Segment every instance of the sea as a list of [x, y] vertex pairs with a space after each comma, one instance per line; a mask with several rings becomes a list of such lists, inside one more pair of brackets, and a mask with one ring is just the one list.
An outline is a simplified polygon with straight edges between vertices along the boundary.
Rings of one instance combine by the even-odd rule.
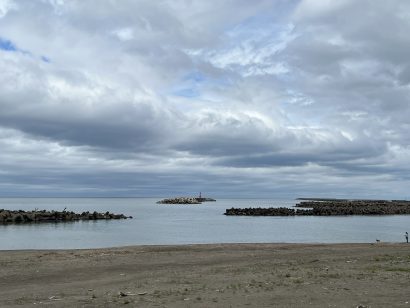
[[404, 242], [404, 232], [410, 231], [410, 215], [317, 217], [313, 216], [277, 217], [224, 216], [225, 209], [233, 207], [293, 207], [298, 200], [256, 199], [219, 199], [215, 202], [208, 202], [197, 205], [165, 205], [155, 203], [162, 198], [0, 198], [0, 209], [27, 210], [41, 209], [80, 212], [89, 211], [121, 213], [134, 218], [125, 220], [82, 221], [74, 222], [9, 225], [0, 225], [0, 250], [55, 249], [73, 249], [100, 248], [137, 245], [163, 245], [219, 243], [374, 243], [376, 239], [385, 242]]

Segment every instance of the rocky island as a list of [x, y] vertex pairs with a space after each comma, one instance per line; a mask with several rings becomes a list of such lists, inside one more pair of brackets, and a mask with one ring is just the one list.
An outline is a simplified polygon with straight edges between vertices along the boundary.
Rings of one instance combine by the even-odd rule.
[[93, 212], [88, 212], [77, 213], [65, 210], [61, 211], [57, 211], [35, 210], [31, 211], [15, 210], [10, 210], [0, 209], [0, 224], [7, 224], [30, 223], [57, 222], [83, 221], [90, 220], [99, 220], [122, 219], [133, 218], [130, 216], [126, 216], [122, 214], [115, 214], [108, 212], [103, 213]]
[[157, 204], [200, 204], [203, 202], [212, 202], [216, 201], [215, 199], [202, 197], [201, 193], [199, 196], [200, 197], [183, 197], [169, 198], [158, 201]]
[[231, 215], [244, 216], [331, 216], [354, 215], [410, 215], [410, 201], [402, 200], [358, 200], [336, 199], [323, 199], [317, 200], [303, 201], [294, 206], [298, 209], [284, 207], [274, 208], [275, 207], [265, 208], [236, 208], [226, 209], [224, 215], [233, 216]]

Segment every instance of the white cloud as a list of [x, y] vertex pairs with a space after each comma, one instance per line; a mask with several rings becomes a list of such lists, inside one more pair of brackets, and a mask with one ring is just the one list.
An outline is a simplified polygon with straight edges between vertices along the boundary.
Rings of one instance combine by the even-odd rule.
[[[0, 175], [0, 187], [22, 192], [28, 187], [33, 191], [39, 170], [45, 175], [39, 181], [42, 193], [51, 186], [63, 194], [66, 186], [72, 194], [82, 188], [97, 194], [112, 186], [113, 192], [155, 194], [168, 188], [178, 191], [178, 186], [196, 190], [204, 186], [221, 194], [272, 194], [272, 186], [291, 196], [302, 192], [343, 193], [343, 186], [358, 194], [366, 186], [378, 187], [368, 194], [378, 194], [382, 186], [395, 187], [396, 194], [405, 193], [407, 177], [409, 98], [407, 70], [410, 64], [406, 53], [410, 46], [407, 34], [410, 24], [406, 17], [410, 7], [402, 2], [346, 1], [222, 1], [218, 2], [190, 1], [123, 1], [119, 2], [81, 1], [21, 1], [17, 11], [14, 2], [2, 0], [0, 4], [0, 37], [17, 45], [18, 51], [0, 49]], [[169, 89], [195, 91], [194, 97], [179, 97]], [[301, 180], [304, 171], [311, 175]]]
[[295, 10], [294, 15], [296, 19], [301, 20], [312, 19], [320, 17], [324, 17], [328, 16], [333, 13], [339, 11], [347, 5], [353, 1], [351, 0], [340, 0], [336, 1], [328, 0], [302, 0], [298, 6]]
[[122, 29], [114, 30], [112, 33], [116, 35], [121, 41], [128, 41], [133, 39], [134, 37], [134, 33], [132, 28], [120, 28]]
[[222, 48], [209, 50], [205, 49], [195, 50], [186, 50], [188, 55], [199, 58], [204, 61], [208, 61], [214, 66], [221, 69], [227, 69], [239, 72], [245, 77], [255, 75], [277, 75], [289, 72], [285, 62], [276, 59], [275, 56], [286, 48], [287, 44], [297, 37], [293, 32], [294, 26], [291, 24], [279, 27], [284, 29], [278, 30], [278, 26], [273, 26], [271, 30], [265, 28], [262, 32], [259, 28], [253, 31], [239, 27], [226, 34], [229, 39], [229, 46], [222, 46]]
[[0, 18], [4, 17], [10, 10], [17, 9], [18, 7], [14, 0], [0, 0]]

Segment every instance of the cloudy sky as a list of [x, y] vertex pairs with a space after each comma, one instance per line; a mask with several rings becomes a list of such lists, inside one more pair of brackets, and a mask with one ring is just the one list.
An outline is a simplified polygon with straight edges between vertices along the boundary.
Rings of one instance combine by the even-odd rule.
[[410, 198], [410, 1], [400, 0], [254, 0], [157, 0], [0, 0], [0, 196], [163, 196], [204, 194], [217, 197], [263, 197], [282, 198], [306, 196], [377, 198]]

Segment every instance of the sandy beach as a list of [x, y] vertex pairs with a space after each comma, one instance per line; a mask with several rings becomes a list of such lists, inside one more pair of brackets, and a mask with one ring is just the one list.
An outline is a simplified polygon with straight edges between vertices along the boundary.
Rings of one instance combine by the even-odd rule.
[[89, 250], [27, 251], [0, 251], [0, 307], [35, 307], [39, 306], [64, 307], [276, 307], [410, 307], [410, 245], [378, 243], [374, 244], [344, 244], [322, 245], [296, 244], [225, 244], [170, 246], [144, 246]]

